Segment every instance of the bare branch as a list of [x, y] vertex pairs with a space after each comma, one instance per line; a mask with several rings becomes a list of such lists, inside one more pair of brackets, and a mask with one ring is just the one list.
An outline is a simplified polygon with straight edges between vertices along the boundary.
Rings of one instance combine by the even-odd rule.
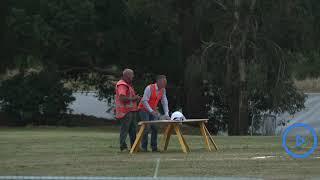
[[222, 7], [222, 9], [226, 11], [227, 9], [227, 7], [219, 0], [214, 0], [215, 3], [221, 7]]
[[210, 42], [204, 49], [201, 55], [201, 64], [202, 70], [206, 69], [202, 67], [206, 67], [207, 65], [207, 60], [206, 58], [208, 54], [209, 49], [213, 47], [219, 47], [227, 49], [229, 49], [229, 47], [215, 42]]
[[117, 70], [118, 69], [112, 68], [104, 68], [93, 66], [86, 66], [88, 67], [80, 66], [82, 67], [77, 67], [63, 68], [57, 72], [64, 73], [68, 73], [76, 71], [87, 72], [95, 72], [103, 74], [116, 75], [118, 75], [122, 73]]

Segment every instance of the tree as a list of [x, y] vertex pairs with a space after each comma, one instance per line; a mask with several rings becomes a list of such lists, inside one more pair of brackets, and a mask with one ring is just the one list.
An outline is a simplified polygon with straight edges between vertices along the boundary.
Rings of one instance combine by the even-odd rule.
[[222, 88], [226, 94], [226, 98], [225, 102], [228, 108], [229, 115], [228, 129], [229, 135], [244, 135], [248, 133], [250, 113], [255, 112], [267, 111], [277, 113], [288, 110], [294, 112], [303, 108], [304, 96], [294, 88], [287, 69], [288, 65], [288, 59], [284, 51], [273, 39], [269, 39], [266, 29], [271, 25], [263, 17], [263, 8], [266, 6], [260, 6], [261, 1], [252, 0], [250, 1], [234, 0], [233, 3], [223, 5], [226, 11], [225, 16], [219, 17], [222, 19], [231, 19], [231, 23], [226, 21], [226, 32], [220, 36], [221, 38], [210, 43], [205, 48], [205, 54], [212, 49], [211, 58], [215, 61], [226, 61], [218, 64], [224, 65], [225, 70], [221, 72], [225, 74]]
[[35, 125], [44, 124], [46, 123], [40, 120], [47, 118], [61, 118], [62, 115], [67, 112], [68, 108], [68, 104], [70, 103], [75, 99], [72, 95], [72, 91], [64, 88], [64, 84], [60, 81], [60, 79], [56, 74], [44, 71], [42, 72], [29, 72], [25, 74], [19, 74], [15, 76], [10, 79], [3, 81], [0, 86], [0, 103], [1, 109], [12, 117], [17, 120], [15, 125], [25, 125], [31, 123]]
[[291, 55], [302, 54], [307, 57], [308, 50], [320, 44], [315, 40], [319, 35], [319, 3], [315, 0], [306, 2], [301, 0], [284, 1], [240, 0], [217, 0], [213, 1], [207, 0], [143, 0], [113, 1], [86, 0], [80, 3], [76, 0], [28, 1], [10, 0], [6, 7], [6, 18], [0, 19], [5, 25], [6, 50], [3, 57], [7, 63], [1, 64], [4, 68], [18, 68], [22, 73], [33, 67], [58, 73], [64, 81], [73, 80], [95, 87], [99, 92], [100, 97], [108, 98], [113, 96], [113, 81], [120, 76], [121, 68], [130, 67], [136, 70], [138, 89], [140, 93], [146, 84], [152, 82], [154, 74], [168, 74], [171, 110], [182, 108], [186, 116], [192, 118], [204, 117], [209, 116], [218, 120], [211, 120], [212, 130], [228, 128], [231, 135], [247, 134], [249, 120], [253, 113], [268, 112], [277, 113], [287, 110], [293, 112], [303, 108], [303, 95], [294, 88], [288, 68], [293, 56], [288, 56], [288, 51]]
[[4, 0], [0, 2], [0, 50], [1, 48], [0, 54], [0, 58], [1, 62], [0, 67], [0, 73], [5, 70], [9, 63], [5, 53], [6, 47], [5, 43], [6, 25], [6, 18], [8, 14], [9, 5], [8, 0]]

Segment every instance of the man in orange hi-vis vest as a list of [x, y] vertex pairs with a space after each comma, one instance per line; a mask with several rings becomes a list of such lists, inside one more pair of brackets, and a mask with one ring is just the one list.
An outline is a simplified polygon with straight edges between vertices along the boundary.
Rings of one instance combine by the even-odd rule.
[[[146, 87], [144, 91], [144, 94], [140, 103], [139, 104], [139, 112], [141, 120], [146, 121], [150, 121], [154, 120], [159, 119], [160, 115], [161, 114], [157, 111], [157, 107], [160, 100], [165, 114], [164, 118], [166, 119], [170, 119], [169, 114], [168, 101], [166, 95], [166, 90], [167, 80], [165, 75], [160, 75], [156, 77], [156, 82], [155, 84], [151, 84]], [[144, 133], [142, 140], [141, 149], [141, 151], [146, 152], [147, 152], [148, 138], [149, 131], [151, 128], [151, 147], [153, 152], [157, 152], [158, 151], [157, 144], [157, 129], [156, 125], [151, 124]]]
[[136, 137], [137, 122], [139, 119], [137, 103], [141, 100], [140, 96], [136, 94], [134, 89], [132, 85], [132, 81], [134, 77], [134, 73], [133, 70], [129, 69], [124, 69], [122, 79], [118, 81], [115, 88], [116, 94], [116, 118], [121, 121], [120, 122], [120, 150], [123, 151], [129, 151], [126, 142], [127, 135], [129, 134], [131, 146], [132, 147]]

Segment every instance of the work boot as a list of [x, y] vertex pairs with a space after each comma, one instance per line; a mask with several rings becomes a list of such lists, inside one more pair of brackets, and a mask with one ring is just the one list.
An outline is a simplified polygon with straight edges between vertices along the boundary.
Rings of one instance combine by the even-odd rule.
[[140, 148], [140, 152], [148, 152], [148, 150], [143, 148]]
[[120, 149], [121, 153], [126, 153], [130, 152], [128, 148], [122, 148], [124, 149]]
[[160, 152], [157, 148], [156, 149], [152, 149], [152, 152]]

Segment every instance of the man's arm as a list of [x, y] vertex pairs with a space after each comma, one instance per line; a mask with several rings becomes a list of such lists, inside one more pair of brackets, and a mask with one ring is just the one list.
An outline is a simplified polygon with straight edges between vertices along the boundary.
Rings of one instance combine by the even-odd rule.
[[124, 95], [120, 95], [120, 100], [124, 102], [132, 101], [136, 101], [137, 99], [137, 97], [129, 97]]
[[161, 99], [161, 103], [164, 111], [164, 113], [166, 116], [170, 116], [169, 115], [168, 100], [166, 94], [166, 90], [164, 90], [164, 93]]
[[126, 93], [128, 89], [125, 85], [120, 85], [116, 88], [118, 88], [119, 95], [119, 99], [124, 102], [132, 101], [136, 101], [137, 99], [137, 97], [136, 96], [132, 97], [130, 97], [126, 96]]
[[151, 92], [150, 86], [147, 86], [144, 91], [143, 97], [142, 98], [142, 102], [144, 106], [150, 114], [151, 112], [152, 114], [153, 110], [150, 106], [148, 102], [150, 100]]

